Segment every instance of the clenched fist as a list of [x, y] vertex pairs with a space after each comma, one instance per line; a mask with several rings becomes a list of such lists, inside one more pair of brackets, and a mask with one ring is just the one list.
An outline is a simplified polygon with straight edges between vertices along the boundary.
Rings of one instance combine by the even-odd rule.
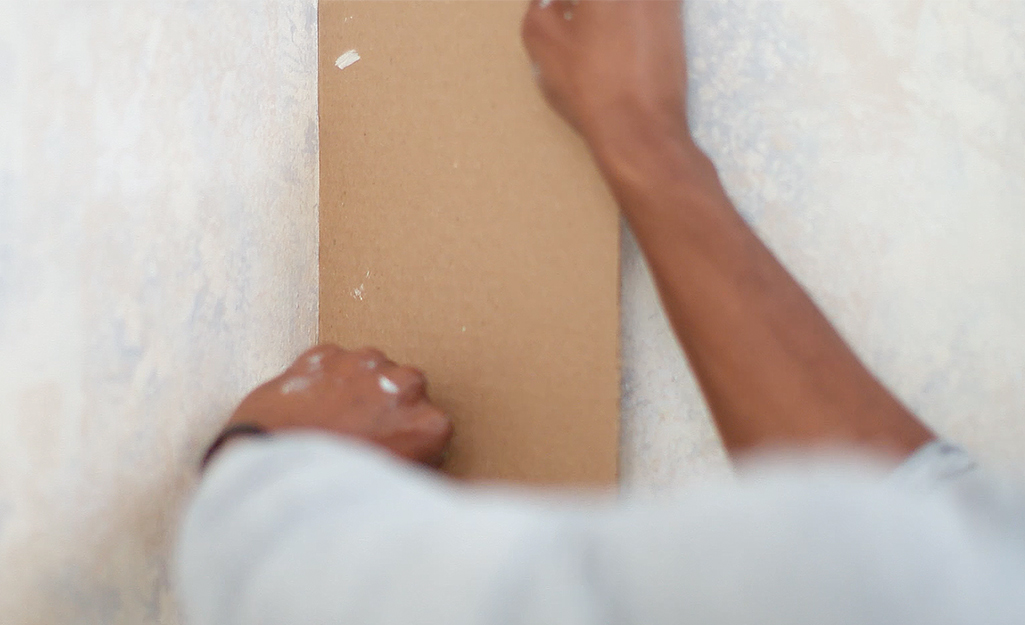
[[523, 42], [536, 69], [538, 82], [554, 109], [578, 130], [597, 152], [628, 137], [643, 136], [671, 137], [689, 140], [686, 118], [686, 76], [680, 2], [663, 0], [582, 1], [560, 0], [533, 0], [521, 25]]
[[243, 400], [227, 425], [252, 424], [270, 432], [301, 429], [322, 431], [350, 437], [378, 445], [405, 459], [433, 466], [440, 464], [452, 433], [452, 423], [427, 397], [425, 376], [414, 368], [396, 365], [378, 350], [366, 348], [348, 352], [335, 345], [321, 345], [304, 353], [282, 374], [260, 386]]

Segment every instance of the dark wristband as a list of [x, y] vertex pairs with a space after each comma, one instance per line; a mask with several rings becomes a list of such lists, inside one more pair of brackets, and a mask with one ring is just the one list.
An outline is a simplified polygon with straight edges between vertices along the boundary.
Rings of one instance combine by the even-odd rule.
[[254, 424], [248, 423], [238, 423], [225, 428], [211, 444], [204, 455], [200, 465], [201, 470], [205, 469], [208, 464], [218, 450], [231, 440], [240, 436], [269, 436], [269, 432], [263, 428]]

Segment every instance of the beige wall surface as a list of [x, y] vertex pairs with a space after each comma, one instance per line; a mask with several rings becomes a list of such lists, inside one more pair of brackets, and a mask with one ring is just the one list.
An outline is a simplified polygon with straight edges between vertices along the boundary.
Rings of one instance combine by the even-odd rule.
[[316, 6], [313, 1], [264, 3], [0, 2], [0, 624], [65, 623], [130, 624], [175, 622], [165, 557], [181, 498], [201, 442], [213, 432], [246, 388], [280, 367], [315, 339], [317, 315], [317, 235]]
[[[697, 138], [718, 165], [724, 183], [743, 214], [807, 288], [875, 372], [933, 427], [1001, 468], [1019, 464], [1025, 444], [1025, 2], [1019, 0], [691, 0], [685, 10], [691, 64], [690, 111]], [[623, 264], [623, 409], [622, 474], [624, 485], [644, 492], [677, 486], [701, 475], [725, 473], [727, 467], [699, 394], [666, 325], [636, 246], [626, 239]]]
[[[156, 2], [0, 3], [0, 623], [175, 623], [165, 555], [197, 448], [246, 389], [314, 340], [317, 315], [316, 7], [314, 2]], [[999, 465], [1014, 463], [1025, 443], [1025, 147], [1025, 3], [1020, 0], [693, 0], [686, 9], [692, 69], [691, 110], [698, 138], [719, 165], [728, 189], [747, 218], [806, 285], [871, 366], [932, 425]], [[623, 484], [634, 491], [662, 490], [726, 469], [697, 390], [666, 327], [640, 257], [627, 238], [623, 265]]]

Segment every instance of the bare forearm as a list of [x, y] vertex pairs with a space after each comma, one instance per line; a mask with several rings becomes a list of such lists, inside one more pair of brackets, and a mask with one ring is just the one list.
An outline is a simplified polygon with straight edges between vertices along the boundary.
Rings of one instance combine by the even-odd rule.
[[686, 99], [687, 77], [679, 2], [588, 2], [547, 10], [544, 3], [532, 2], [523, 22], [523, 38], [548, 101], [588, 142], [653, 268], [667, 312], [703, 389], [728, 449], [736, 453], [759, 446], [862, 445], [902, 457], [932, 437], [928, 431], [867, 371], [811, 301], [737, 214], [720, 186], [714, 167], [689, 140]]
[[720, 184], [712, 163], [688, 141], [639, 138], [594, 148], [599, 162], [651, 265], [665, 308], [702, 388], [727, 448], [734, 454], [760, 447], [858, 446], [901, 458], [932, 438], [931, 433], [881, 385], [861, 363], [805, 293], [735, 211]]

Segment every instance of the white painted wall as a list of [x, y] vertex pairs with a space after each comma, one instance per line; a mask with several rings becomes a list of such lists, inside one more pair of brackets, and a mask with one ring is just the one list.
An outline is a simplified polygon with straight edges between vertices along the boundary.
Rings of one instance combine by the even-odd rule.
[[[164, 560], [178, 505], [199, 447], [247, 388], [285, 363], [316, 336], [317, 163], [315, 2], [0, 2], [0, 623], [175, 623]], [[931, 424], [997, 463], [1013, 461], [1025, 444], [1025, 245], [1025, 1], [1019, 0], [692, 0], [687, 11], [693, 74], [692, 109], [698, 137], [721, 167], [725, 182], [744, 213], [808, 287], [876, 371]], [[726, 468], [702, 404], [663, 318], [636, 248], [627, 240], [624, 258], [624, 485], [642, 490], [667, 488]]]
[[164, 560], [187, 475], [200, 448], [247, 388], [282, 366], [315, 338], [317, 313], [317, 234], [318, 150], [316, 108], [316, 4], [307, 2], [154, 2], [0, 3], [0, 624], [59, 623], [131, 624], [176, 622]]
[[[932, 426], [999, 466], [1018, 462], [1025, 447], [1025, 0], [690, 0], [686, 12], [692, 81], [691, 110], [697, 137], [719, 166], [726, 187], [749, 221], [804, 284], [881, 378]], [[672, 340], [633, 242], [627, 241], [624, 254], [624, 394], [623, 483], [643, 491], [675, 486], [702, 474], [724, 472], [725, 462], [697, 390]]]

